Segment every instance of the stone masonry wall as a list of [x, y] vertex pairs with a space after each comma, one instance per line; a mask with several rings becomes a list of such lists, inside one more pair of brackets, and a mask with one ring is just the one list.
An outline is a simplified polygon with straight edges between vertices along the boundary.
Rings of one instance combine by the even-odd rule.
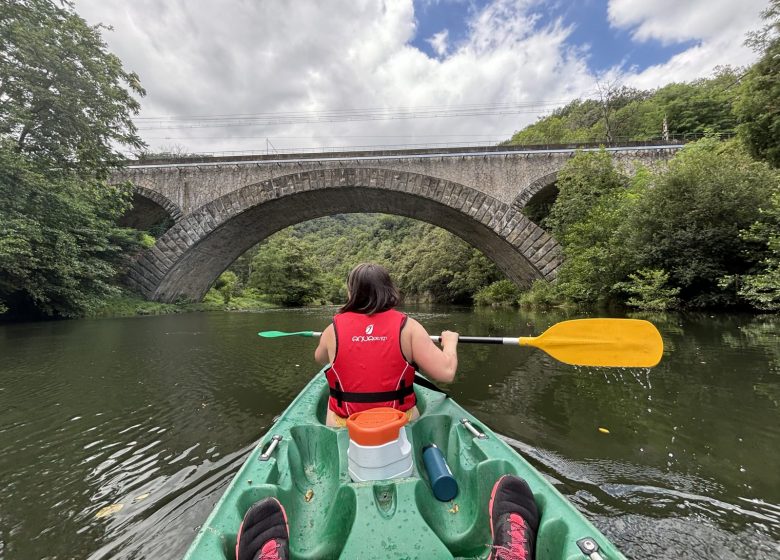
[[[218, 275], [251, 246], [284, 227], [318, 217], [347, 212], [383, 212], [411, 217], [445, 228], [484, 252], [513, 281], [526, 287], [536, 279], [555, 280], [562, 256], [557, 242], [522, 214], [522, 208], [535, 192], [551, 183], [574, 151], [536, 153], [517, 151], [468, 154], [403, 154], [384, 156], [297, 158], [227, 161], [177, 162], [154, 166], [130, 167], [114, 176], [115, 181], [131, 181], [139, 193], [152, 193], [157, 200], [181, 212], [179, 221], [130, 269], [129, 280], [144, 296], [160, 301], [199, 300]], [[640, 165], [653, 167], [665, 165], [674, 150], [666, 147], [657, 149], [634, 149], [612, 153], [619, 167], [631, 173]]]

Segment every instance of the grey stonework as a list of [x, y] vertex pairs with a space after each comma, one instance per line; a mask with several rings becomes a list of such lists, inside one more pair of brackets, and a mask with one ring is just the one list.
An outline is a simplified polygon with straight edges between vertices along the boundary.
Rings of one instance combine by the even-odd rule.
[[[561, 261], [561, 249], [554, 239], [520, 212], [536, 193], [554, 183], [557, 173], [576, 150], [529, 151], [496, 148], [476, 152], [445, 150], [438, 154], [429, 151], [357, 154], [330, 154], [242, 158], [169, 161], [128, 167], [114, 175], [114, 182], [131, 181], [139, 195], [144, 193], [175, 214], [176, 224], [159, 239], [155, 247], [141, 255], [128, 274], [128, 282], [148, 298], [160, 301], [200, 300], [214, 280], [242, 253], [276, 231], [310, 219], [339, 213], [376, 212], [395, 214], [426, 221], [450, 231], [478, 249], [495, 262], [508, 277], [523, 287], [538, 279], [554, 280]], [[612, 151], [618, 166], [631, 174], [638, 166], [663, 166], [680, 146], [647, 147], [643, 146]]]
[[158, 205], [176, 222], [182, 218], [183, 214], [180, 206], [173, 202], [164, 195], [153, 189], [144, 187], [137, 184], [133, 184], [133, 191], [135, 195], [148, 199]]

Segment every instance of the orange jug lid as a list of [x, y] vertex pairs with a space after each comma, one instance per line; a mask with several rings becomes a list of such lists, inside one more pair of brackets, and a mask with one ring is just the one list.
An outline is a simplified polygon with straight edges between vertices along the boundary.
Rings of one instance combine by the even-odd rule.
[[346, 423], [351, 440], [360, 445], [367, 446], [377, 446], [398, 439], [400, 430], [408, 421], [406, 413], [390, 407], [379, 407], [356, 413], [349, 416]]

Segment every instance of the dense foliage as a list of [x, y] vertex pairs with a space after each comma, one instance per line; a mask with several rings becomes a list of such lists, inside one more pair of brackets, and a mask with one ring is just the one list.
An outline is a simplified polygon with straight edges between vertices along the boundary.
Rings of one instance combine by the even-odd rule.
[[753, 156], [766, 160], [775, 167], [780, 167], [780, 70], [780, 0], [773, 0], [763, 15], [767, 23], [763, 29], [751, 35], [749, 41], [761, 54], [761, 58], [748, 71], [741, 87], [740, 95], [735, 107], [735, 112], [739, 119], [739, 132]]
[[740, 233], [765, 218], [760, 211], [780, 185], [778, 174], [771, 171], [767, 165], [754, 161], [735, 142], [722, 144], [712, 139], [706, 139], [689, 146], [675, 157], [668, 171], [655, 177], [640, 199], [632, 216], [631, 250], [636, 252], [635, 258], [642, 268], [660, 269], [668, 272], [671, 285], [680, 288], [681, 300], [694, 307], [716, 307], [737, 304], [737, 292], [722, 281], [728, 276], [738, 278], [755, 269], [764, 250]]
[[0, 296], [12, 311], [29, 314], [40, 313], [70, 317], [80, 315], [86, 310], [98, 304], [101, 296], [113, 293], [117, 265], [121, 264], [124, 252], [136, 244], [136, 232], [115, 227], [116, 219], [129, 206], [130, 196], [128, 189], [82, 180], [68, 173], [43, 173], [5, 141], [0, 146], [0, 283]]
[[318, 302], [343, 303], [346, 299], [346, 277], [351, 268], [361, 262], [375, 262], [386, 266], [406, 299], [450, 303], [469, 303], [479, 289], [501, 278], [500, 272], [485, 256], [452, 234], [428, 224], [390, 215], [349, 214], [319, 219], [297, 225], [274, 235], [240, 258], [230, 269], [238, 274], [241, 285], [255, 289], [277, 303], [294, 306]]
[[117, 151], [118, 146], [141, 148], [143, 144], [136, 134], [136, 128], [131, 119], [140, 106], [131, 94], [144, 95], [138, 76], [123, 69], [120, 60], [108, 51], [100, 35], [101, 26], [90, 26], [71, 10], [52, 0], [4, 0], [0, 31], [0, 135], [13, 141], [21, 152], [46, 165], [63, 167], [91, 177], [105, 178], [111, 167], [123, 159]]
[[131, 94], [144, 94], [135, 75], [124, 71], [119, 60], [107, 51], [98, 27], [90, 27], [68, 7], [48, 0], [2, 1], [3, 16], [0, 20], [0, 311], [7, 307], [13, 313], [79, 316], [98, 304], [102, 297], [115, 292], [114, 281], [118, 267], [139, 241], [137, 232], [116, 227], [117, 219], [130, 207], [129, 189], [104, 184], [110, 170], [119, 160], [118, 146], [141, 147], [130, 117], [139, 109]]
[[615, 169], [613, 162], [604, 152], [579, 154], [568, 163], [559, 182], [560, 193], [547, 221], [564, 247], [565, 260], [555, 287], [536, 287], [545, 292], [545, 298], [533, 297], [546, 303], [566, 301], [582, 304], [624, 303], [648, 309], [667, 309], [681, 304], [686, 307], [725, 307], [748, 303], [769, 310], [780, 295], [780, 285], [777, 281], [778, 256], [777, 251], [778, 225], [776, 203], [780, 186], [780, 173], [751, 158], [739, 143], [706, 138], [689, 145], [676, 156], [667, 169], [653, 173], [642, 171], [630, 179]]
[[606, 88], [600, 99], [575, 100], [513, 135], [508, 144], [570, 143], [577, 142], [623, 142], [629, 140], [646, 140], [663, 138], [665, 120], [668, 136], [683, 139], [696, 138], [708, 133], [730, 135], [735, 132], [737, 119], [732, 111], [736, 92], [734, 87], [739, 81], [739, 71], [731, 68], [721, 68], [713, 78], [696, 80], [690, 83], [672, 83], [653, 92], [621, 87]]
[[[758, 309], [769, 311], [780, 311], [780, 188], [774, 192], [771, 199], [760, 209], [762, 217], [752, 225], [748, 230], [741, 233], [742, 238], [748, 241], [756, 243], [759, 248], [763, 249], [763, 255], [752, 271], [741, 278], [741, 282], [738, 286], [738, 294]], [[726, 278], [727, 283], [731, 283], [732, 278]]]

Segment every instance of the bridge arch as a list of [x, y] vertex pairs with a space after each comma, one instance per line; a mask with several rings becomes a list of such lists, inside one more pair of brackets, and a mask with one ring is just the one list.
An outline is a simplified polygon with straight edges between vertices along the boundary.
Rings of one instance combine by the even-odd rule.
[[357, 212], [378, 212], [400, 215], [424, 221], [446, 229], [482, 251], [509, 277], [520, 285], [527, 286], [537, 279], [554, 280], [561, 261], [560, 248], [555, 240], [515, 208], [475, 189], [450, 181], [416, 173], [395, 171], [382, 168], [342, 168], [295, 173], [249, 185], [209, 202], [185, 217], [161, 237], [153, 248], [141, 255], [129, 272], [129, 279], [146, 297], [160, 301], [199, 300], [222, 271], [247, 250], [273, 233], [291, 225], [327, 215]]
[[538, 224], [544, 224], [545, 217], [549, 216], [551, 209], [558, 196], [559, 192], [557, 185], [559, 170], [545, 175], [533, 181], [517, 196], [513, 202], [513, 206], [517, 209], [521, 211], [533, 221]]
[[119, 221], [120, 225], [146, 231], [167, 219], [174, 223], [180, 221], [183, 215], [182, 209], [178, 205], [162, 194], [148, 188], [133, 184], [133, 206]]
[[555, 171], [539, 178], [530, 183], [527, 188], [522, 190], [520, 194], [514, 200], [513, 205], [519, 209], [523, 209], [537, 199], [543, 198], [544, 199], [553, 198], [558, 195], [556, 185], [558, 178], [559, 171]]

